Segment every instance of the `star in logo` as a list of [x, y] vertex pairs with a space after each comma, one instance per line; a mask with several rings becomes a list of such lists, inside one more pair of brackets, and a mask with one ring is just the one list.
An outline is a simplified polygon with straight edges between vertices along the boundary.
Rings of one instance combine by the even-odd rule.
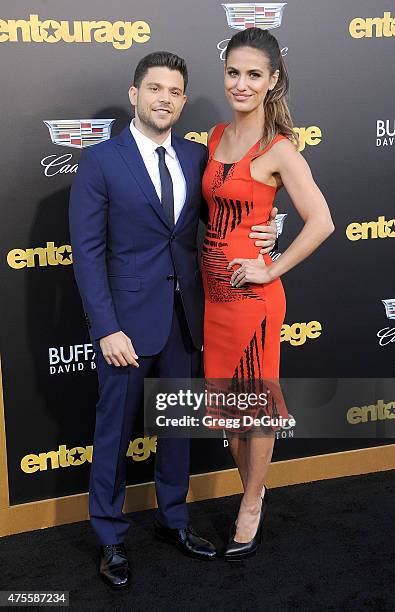
[[70, 450], [69, 455], [70, 459], [72, 456], [72, 463], [80, 462], [82, 461], [81, 458], [83, 454], [77, 449], [76, 448], [74, 453], [73, 451], [72, 455]]
[[395, 415], [395, 406], [390, 406], [392, 407], [388, 409], [388, 414], [393, 415]]
[[55, 37], [56, 33], [56, 29], [51, 25], [50, 26], [46, 28], [42, 28], [47, 32], [47, 38], [54, 37]]
[[71, 248], [66, 245], [62, 247], [59, 247], [57, 250], [58, 256], [61, 257], [61, 261], [63, 262], [66, 260], [70, 262], [71, 264], [71, 258], [72, 252]]

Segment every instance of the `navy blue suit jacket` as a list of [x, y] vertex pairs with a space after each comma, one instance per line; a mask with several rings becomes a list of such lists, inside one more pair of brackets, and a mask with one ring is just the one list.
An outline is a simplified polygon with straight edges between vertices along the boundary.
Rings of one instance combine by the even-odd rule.
[[194, 345], [200, 349], [202, 344], [204, 299], [198, 261], [197, 232], [202, 203], [201, 181], [207, 158], [207, 151], [204, 146], [172, 135], [172, 143], [184, 173], [187, 189], [185, 204], [174, 228], [169, 226], [161, 204], [128, 125], [118, 136], [87, 149], [82, 153], [77, 174], [71, 189], [69, 216], [75, 278], [89, 322], [91, 338], [95, 340], [121, 330], [129, 336], [138, 355], [154, 355], [162, 350], [169, 336], [173, 313], [174, 293], [174, 281], [170, 277], [176, 273], [189, 329]]

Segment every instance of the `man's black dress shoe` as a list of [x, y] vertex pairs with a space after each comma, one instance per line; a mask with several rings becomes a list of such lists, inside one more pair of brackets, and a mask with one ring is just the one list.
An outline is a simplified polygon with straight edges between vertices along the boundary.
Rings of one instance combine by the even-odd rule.
[[175, 545], [185, 554], [192, 557], [207, 560], [213, 560], [216, 556], [216, 550], [213, 544], [199, 536], [191, 526], [187, 526], [186, 528], [174, 529], [168, 528], [155, 521], [154, 526], [154, 533], [156, 538], [162, 541]]
[[268, 491], [266, 488], [262, 502], [259, 522], [256, 534], [252, 540], [246, 543], [240, 543], [234, 540], [236, 529], [236, 525], [232, 525], [229, 541], [224, 553], [225, 559], [228, 561], [241, 561], [255, 555], [262, 540], [262, 536], [264, 519], [267, 509], [268, 495]]
[[100, 560], [99, 573], [105, 582], [115, 589], [120, 589], [128, 587], [130, 583], [130, 572], [128, 560], [124, 544], [121, 543], [117, 544], [100, 546]]

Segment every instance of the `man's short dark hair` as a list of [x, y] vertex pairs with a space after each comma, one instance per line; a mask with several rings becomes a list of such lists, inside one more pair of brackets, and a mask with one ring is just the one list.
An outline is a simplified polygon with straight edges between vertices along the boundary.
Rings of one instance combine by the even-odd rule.
[[184, 91], [186, 90], [188, 79], [188, 74], [185, 60], [173, 53], [163, 51], [161, 52], [154, 52], [142, 58], [139, 62], [135, 70], [133, 85], [136, 87], [140, 87], [142, 81], [150, 67], [163, 67], [180, 72], [183, 77], [184, 83]]

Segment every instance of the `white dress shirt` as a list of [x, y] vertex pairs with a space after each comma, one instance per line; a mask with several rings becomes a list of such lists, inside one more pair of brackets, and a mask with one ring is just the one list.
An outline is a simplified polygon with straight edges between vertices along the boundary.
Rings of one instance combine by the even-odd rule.
[[146, 136], [135, 127], [133, 119], [130, 124], [130, 129], [138, 148], [155, 189], [159, 199], [161, 200], [161, 185], [159, 169], [159, 158], [156, 149], [161, 145], [165, 150], [165, 161], [171, 176], [173, 184], [174, 210], [175, 224], [178, 219], [185, 202], [186, 196], [186, 181], [175, 151], [171, 144], [171, 134], [169, 134], [165, 141], [160, 145]]

